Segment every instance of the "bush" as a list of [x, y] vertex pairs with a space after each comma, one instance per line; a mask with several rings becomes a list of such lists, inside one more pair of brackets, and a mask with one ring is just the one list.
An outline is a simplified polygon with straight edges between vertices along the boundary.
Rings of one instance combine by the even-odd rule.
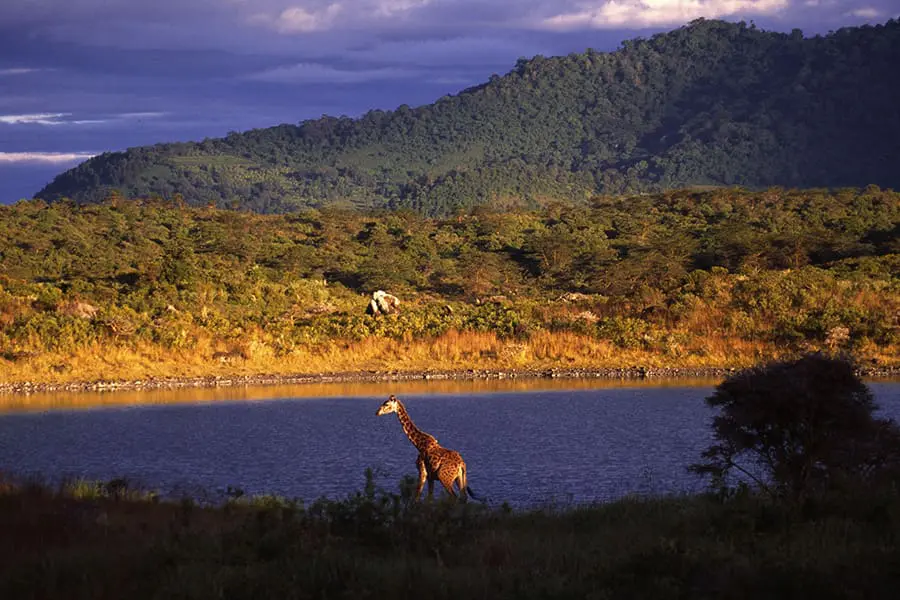
[[627, 349], [645, 348], [652, 339], [652, 327], [643, 319], [619, 316], [605, 319], [598, 325], [598, 334], [601, 338], [610, 340], [619, 347]]
[[743, 371], [725, 380], [705, 402], [722, 412], [712, 420], [715, 441], [703, 454], [704, 462], [691, 466], [692, 471], [712, 476], [712, 485], [723, 492], [735, 480], [757, 486], [777, 497], [795, 500], [842, 485], [870, 483], [897, 471], [900, 460], [900, 430], [893, 421], [873, 417], [876, 406], [870, 391], [859, 378], [852, 363], [844, 359], [812, 354], [795, 361], [780, 362]]

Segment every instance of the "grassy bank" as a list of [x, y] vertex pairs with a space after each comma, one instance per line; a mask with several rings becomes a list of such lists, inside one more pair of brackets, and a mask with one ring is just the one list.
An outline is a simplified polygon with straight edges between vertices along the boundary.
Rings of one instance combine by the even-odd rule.
[[[289, 353], [280, 355], [264, 343], [253, 343], [225, 359], [211, 358], [216, 352], [210, 340], [196, 340], [190, 349], [174, 350], [147, 344], [132, 345], [109, 343], [98, 343], [64, 352], [44, 352], [24, 360], [0, 361], [0, 382], [52, 384], [99, 381], [134, 381], [152, 378], [227, 378], [269, 375], [307, 375], [376, 372], [416, 373], [469, 371], [540, 371], [552, 369], [596, 370], [638, 367], [668, 369], [718, 369], [749, 366], [767, 358], [779, 358], [785, 351], [772, 345], [712, 337], [702, 340], [701, 347], [686, 347], [680, 357], [638, 348], [621, 348], [608, 341], [577, 333], [540, 331], [522, 339], [505, 339], [492, 332], [450, 332], [432, 338], [399, 340], [375, 336], [355, 341], [339, 341], [295, 348]], [[900, 356], [879, 355], [879, 366], [900, 365]]]
[[409, 506], [404, 493], [389, 494], [371, 488], [344, 500], [302, 504], [278, 498], [233, 498], [214, 506], [200, 506], [190, 501], [166, 502], [130, 490], [121, 481], [106, 485], [79, 484], [60, 491], [40, 486], [8, 487], [0, 496], [0, 596], [7, 598], [399, 598], [410, 597], [459, 598], [893, 598], [900, 581], [900, 501], [896, 494], [861, 493], [788, 508], [749, 494], [724, 500], [710, 496], [641, 499], [631, 498], [597, 506], [521, 512], [471, 503], [465, 507], [448, 504]]

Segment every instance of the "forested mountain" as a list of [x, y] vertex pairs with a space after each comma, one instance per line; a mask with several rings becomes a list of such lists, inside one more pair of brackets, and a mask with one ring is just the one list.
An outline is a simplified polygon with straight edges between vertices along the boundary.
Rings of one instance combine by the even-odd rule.
[[900, 128], [900, 21], [843, 30], [806, 39], [799, 30], [788, 34], [761, 31], [750, 24], [700, 20], [672, 32], [625, 42], [615, 53], [588, 51], [563, 57], [521, 59], [508, 74], [423, 107], [370, 112], [358, 119], [327, 117], [191, 143], [163, 144], [100, 155], [62, 174], [36, 195], [49, 201], [67, 197], [83, 202], [100, 201], [116, 191], [128, 196], [182, 196], [187, 202], [274, 212], [333, 203], [364, 207], [411, 208], [429, 215], [449, 214], [484, 202], [533, 205], [547, 198], [581, 200], [595, 193], [641, 192], [696, 185], [789, 186], [803, 187], [876, 185], [900, 188]]

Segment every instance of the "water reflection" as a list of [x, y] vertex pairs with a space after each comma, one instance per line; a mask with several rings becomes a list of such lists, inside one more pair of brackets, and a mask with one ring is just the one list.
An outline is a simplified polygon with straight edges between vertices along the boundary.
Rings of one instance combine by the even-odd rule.
[[428, 380], [297, 384], [281, 385], [231, 386], [223, 387], [103, 391], [59, 391], [28, 394], [0, 394], [0, 414], [60, 410], [92, 409], [101, 407], [232, 402], [249, 402], [285, 398], [361, 397], [419, 394], [461, 394], [593, 389], [614, 389], [626, 387], [650, 388], [715, 386], [720, 380], [711, 378], [656, 379], [641, 380], [592, 378], [580, 379], [517, 378], [481, 380]]

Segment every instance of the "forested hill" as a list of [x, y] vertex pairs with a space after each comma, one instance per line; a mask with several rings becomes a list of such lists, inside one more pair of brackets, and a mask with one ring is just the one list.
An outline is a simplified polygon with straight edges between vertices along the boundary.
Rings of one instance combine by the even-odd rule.
[[331, 203], [368, 207], [411, 208], [434, 216], [485, 202], [533, 204], [547, 198], [579, 200], [593, 193], [637, 192], [696, 185], [791, 186], [801, 187], [878, 185], [900, 189], [900, 77], [900, 20], [873, 27], [846, 28], [825, 36], [806, 38], [798, 30], [790, 34], [766, 32], [741, 23], [701, 20], [668, 33], [626, 42], [615, 53], [587, 52], [563, 57], [523, 59], [506, 75], [419, 108], [403, 106], [392, 112], [372, 111], [358, 119], [327, 117], [191, 143], [165, 144], [100, 155], [61, 175], [36, 195], [44, 199], [102, 200], [116, 190], [128, 196], [183, 196], [187, 202], [277, 212]]

